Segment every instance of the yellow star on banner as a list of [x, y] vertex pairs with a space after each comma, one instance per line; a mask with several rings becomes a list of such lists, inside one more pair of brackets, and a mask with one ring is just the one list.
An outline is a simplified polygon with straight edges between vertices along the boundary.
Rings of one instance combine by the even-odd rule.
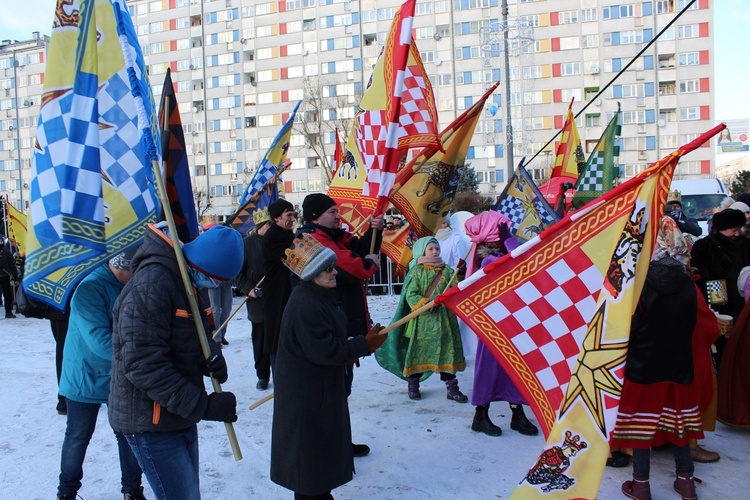
[[604, 420], [604, 411], [602, 397], [602, 391], [617, 397], [621, 394], [622, 386], [612, 372], [617, 367], [621, 365], [626, 359], [628, 341], [603, 344], [603, 331], [605, 323], [606, 300], [597, 311], [589, 324], [582, 346], [582, 354], [572, 374], [568, 388], [560, 410], [561, 418], [579, 398], [586, 407], [604, 436], [607, 436]]

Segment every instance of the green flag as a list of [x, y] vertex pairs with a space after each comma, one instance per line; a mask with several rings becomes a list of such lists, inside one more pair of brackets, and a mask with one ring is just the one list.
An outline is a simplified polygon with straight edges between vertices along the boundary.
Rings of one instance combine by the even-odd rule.
[[619, 176], [619, 168], [615, 162], [615, 157], [619, 157], [619, 148], [616, 137], [620, 135], [621, 128], [619, 124], [620, 107], [618, 102], [618, 109], [608, 125], [589, 158], [576, 184], [576, 190], [573, 200], [573, 205], [577, 209], [613, 188], [615, 178]]

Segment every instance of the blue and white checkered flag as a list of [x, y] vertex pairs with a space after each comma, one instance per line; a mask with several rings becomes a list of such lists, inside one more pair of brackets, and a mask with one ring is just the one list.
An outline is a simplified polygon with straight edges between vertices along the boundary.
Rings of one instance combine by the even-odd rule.
[[159, 207], [155, 191], [152, 162], [159, 162], [158, 129], [154, 104], [139, 43], [124, 0], [73, 0], [70, 9], [79, 15], [53, 27], [37, 133], [37, 142], [32, 173], [28, 252], [25, 267], [24, 286], [30, 295], [63, 309], [74, 286], [94, 267], [141, 241], [147, 222], [154, 220]]
[[265, 155], [253, 178], [243, 194], [239, 201], [240, 208], [246, 203], [267, 184], [276, 174], [279, 167], [286, 158], [293, 125], [297, 111], [302, 101], [299, 101], [278, 133]]

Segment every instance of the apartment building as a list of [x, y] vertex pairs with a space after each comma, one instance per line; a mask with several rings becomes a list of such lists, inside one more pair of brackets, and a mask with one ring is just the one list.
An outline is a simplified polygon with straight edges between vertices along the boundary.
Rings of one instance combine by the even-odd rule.
[[[623, 3], [610, 0], [508, 0], [509, 51], [507, 83], [503, 33], [502, 0], [417, 0], [414, 35], [434, 90], [442, 128], [475, 102], [493, 81], [502, 80], [478, 125], [467, 160], [477, 173], [483, 194], [500, 193], [514, 166], [524, 156], [528, 159], [541, 151], [528, 165], [537, 179], [545, 177], [554, 159], [555, 142], [549, 143], [560, 129], [570, 100], [575, 97], [574, 114], [587, 105], [577, 122], [586, 151], [591, 151], [620, 102], [622, 111], [621, 175], [628, 178], [665, 154], [710, 128], [713, 123], [713, 7], [708, 0], [698, 0], [642, 56], [630, 62], [691, 0], [675, 0], [672, 12], [669, 0]], [[175, 84], [201, 212], [223, 219], [236, 209], [237, 200], [276, 134], [298, 100], [303, 100], [288, 155], [294, 163], [284, 176], [285, 197], [299, 204], [307, 193], [326, 190], [337, 129], [346, 131], [401, 0], [273, 0], [126, 0], [149, 68], [150, 81], [157, 101], [167, 67]], [[35, 35], [32, 41], [0, 45], [0, 107], [1, 117], [0, 187], [19, 207], [28, 203], [28, 191], [22, 189], [30, 174], [31, 147], [41, 87], [46, 38]], [[714, 150], [705, 146], [680, 163], [678, 177], [713, 175]], [[509, 104], [514, 141], [512, 156], [506, 138]], [[607, 84], [627, 67], [612, 85]]]

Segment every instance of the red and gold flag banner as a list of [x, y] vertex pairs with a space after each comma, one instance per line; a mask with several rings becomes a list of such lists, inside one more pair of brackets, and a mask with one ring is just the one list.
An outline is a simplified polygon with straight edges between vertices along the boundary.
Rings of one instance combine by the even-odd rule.
[[421, 237], [435, 234], [450, 209], [455, 196], [460, 176], [476, 125], [479, 120], [486, 101], [499, 85], [499, 81], [488, 89], [482, 97], [441, 132], [440, 139], [444, 152], [436, 146], [426, 147], [398, 173], [389, 199], [408, 221], [412, 236], [404, 240], [402, 232], [384, 232], [381, 249], [397, 264], [397, 274], [401, 275], [406, 272], [411, 256], [411, 243]]
[[561, 137], [557, 147], [554, 165], [551, 174], [551, 178], [563, 176], [572, 177], [577, 179], [585, 163], [585, 158], [581, 144], [580, 138], [572, 111], [573, 100], [571, 100], [562, 130]]
[[631, 316], [639, 299], [672, 177], [678, 161], [724, 128], [723, 123], [653, 164], [635, 177], [594, 200], [501, 259], [480, 270], [453, 289], [438, 297], [437, 302], [445, 304], [470, 326], [509, 374], [533, 410], [547, 440], [545, 448], [513, 494], [513, 498], [597, 498], [609, 448], [608, 440], [614, 425], [622, 387]]
[[352, 132], [357, 140], [357, 146], [367, 172], [366, 181], [363, 185], [363, 196], [378, 199], [373, 215], [383, 214], [387, 208], [388, 198], [401, 162], [403, 151], [411, 148], [439, 145], [437, 125], [438, 121], [432, 89], [415, 44], [412, 39], [412, 27], [416, 0], [407, 0], [396, 12], [381, 56], [376, 64], [368, 87], [364, 93]]

